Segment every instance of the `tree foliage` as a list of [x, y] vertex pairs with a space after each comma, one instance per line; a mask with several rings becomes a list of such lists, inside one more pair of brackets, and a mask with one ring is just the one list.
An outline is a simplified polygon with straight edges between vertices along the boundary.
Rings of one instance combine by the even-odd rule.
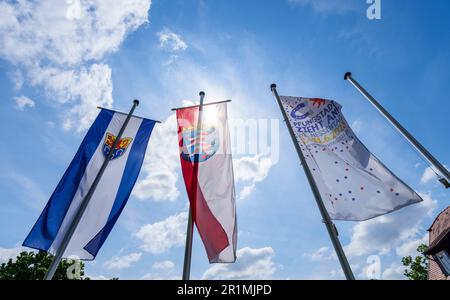
[[403, 257], [402, 260], [403, 265], [406, 267], [404, 274], [408, 279], [413, 280], [427, 280], [428, 276], [428, 259], [424, 254], [428, 247], [424, 243], [417, 248], [417, 251], [421, 254], [413, 258], [410, 256]]
[[[42, 280], [44, 277], [50, 265], [53, 258], [46, 252], [30, 252], [24, 251], [19, 254], [15, 260], [11, 259], [7, 262], [0, 265], [0, 280]], [[81, 262], [75, 262], [71, 260], [67, 260], [63, 259], [60, 263], [53, 278], [55, 280], [76, 280], [78, 279], [85, 280], [90, 278], [84, 277], [84, 264]], [[74, 264], [78, 263], [78, 265]]]

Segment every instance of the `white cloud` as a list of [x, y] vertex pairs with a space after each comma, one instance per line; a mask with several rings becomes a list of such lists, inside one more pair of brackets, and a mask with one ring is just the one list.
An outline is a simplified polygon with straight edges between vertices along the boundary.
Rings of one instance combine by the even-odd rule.
[[161, 31], [157, 33], [157, 34], [159, 38], [160, 45], [159, 46], [164, 49], [166, 49], [172, 52], [178, 52], [186, 50], [188, 46], [187, 45], [180, 35], [177, 34], [167, 28], [166, 28]]
[[437, 179], [437, 176], [434, 170], [430, 167], [429, 167], [427, 168], [426, 168], [421, 178], [420, 182], [421, 184], [425, 184], [435, 179]]
[[0, 248], [0, 264], [3, 263], [5, 263], [9, 261], [9, 259], [13, 259], [14, 262], [16, 258], [21, 252], [25, 251], [29, 251], [31, 250], [20, 246], [16, 246], [18, 247], [8, 248]]
[[178, 247], [184, 245], [185, 241], [188, 212], [182, 212], [178, 214], [171, 216], [162, 221], [142, 226], [136, 234], [137, 237], [142, 240], [143, 243], [141, 247], [144, 251], [154, 254], [161, 254], [173, 247]]
[[270, 279], [277, 269], [277, 268], [273, 260], [275, 254], [274, 250], [270, 247], [255, 249], [245, 247], [237, 251], [237, 261], [233, 264], [215, 264], [203, 273], [202, 279], [211, 280], [251, 280]]
[[48, 0], [47, 1], [17, 1], [0, 3], [0, 56], [16, 66], [32, 86], [42, 87], [46, 90], [49, 98], [59, 104], [65, 104], [69, 106], [68, 112], [60, 117], [66, 120], [63, 128], [70, 129], [74, 127], [79, 131], [88, 127], [95, 115], [97, 105], [109, 107], [112, 105], [112, 91], [111, 70], [109, 66], [100, 62], [107, 54], [117, 51], [127, 34], [148, 21], [148, 13], [152, 0], [116, 0], [112, 6], [109, 0], [75, 1]]
[[76, 20], [81, 18], [82, 14], [82, 8], [79, 0], [66, 0], [68, 4], [70, 4], [66, 12], [66, 18], [68, 18], [70, 20]]
[[400, 280], [405, 279], [404, 272], [406, 268], [400, 263], [398, 262], [393, 262], [388, 268], [383, 271], [382, 275], [382, 279], [385, 280]]
[[24, 80], [22, 72], [18, 69], [17, 69], [12, 73], [10, 75], [14, 83], [14, 87], [16, 90], [20, 90], [22, 87], [24, 83]]
[[114, 257], [111, 259], [105, 262], [104, 265], [107, 269], [113, 270], [119, 270], [124, 269], [129, 267], [134, 263], [140, 260], [142, 253], [130, 253], [130, 254], [123, 256], [118, 257]]
[[158, 261], [153, 264], [152, 269], [160, 271], [170, 271], [174, 269], [175, 265], [172, 261], [167, 260], [165, 261]]
[[19, 97], [15, 97], [14, 99], [16, 106], [15, 106], [17, 110], [22, 111], [24, 111], [26, 107], [32, 108], [35, 106], [35, 102], [29, 98], [23, 95]]
[[411, 239], [406, 241], [402, 244], [397, 247], [396, 250], [396, 254], [401, 257], [409, 256], [413, 256], [414, 257], [418, 255], [417, 249], [419, 245], [424, 244], [428, 245], [428, 233], [423, 236], [423, 237], [416, 239]]
[[66, 131], [74, 127], [79, 131], [83, 130], [89, 127], [92, 121], [98, 113], [96, 106], [111, 107], [113, 103], [112, 90], [111, 68], [105, 64], [93, 64], [88, 67], [83, 66], [77, 69], [65, 70], [52, 67], [35, 69], [35, 68], [30, 69], [29, 73], [32, 77], [32, 84], [44, 86], [47, 94], [61, 104], [66, 103], [77, 103], [68, 110], [63, 126]]
[[138, 181], [133, 191], [133, 195], [140, 200], [152, 199], [157, 202], [164, 201], [173, 201], [180, 195], [176, 185], [178, 178], [179, 158], [177, 127], [175, 113], [164, 122], [156, 126], [152, 134], [142, 169], [143, 178]]
[[268, 174], [272, 164], [271, 158], [266, 156], [260, 155], [256, 155], [254, 156], [247, 156], [237, 159], [232, 162], [234, 163], [235, 179], [237, 181], [246, 181], [259, 182], [265, 179]]
[[255, 184], [251, 184], [251, 185], [244, 186], [240, 192], [239, 193], [238, 198], [239, 200], [243, 200], [247, 198], [252, 194], [255, 189]]
[[247, 156], [236, 159], [233, 159], [235, 182], [243, 182], [247, 184], [239, 193], [238, 199], [242, 200], [250, 196], [250, 195], [255, 189], [255, 183], [263, 181], [267, 176], [273, 164], [271, 158], [267, 156], [259, 154], [252, 156]]
[[[32, 64], [37, 60], [49, 60], [51, 64], [73, 66], [87, 61], [102, 59], [105, 54], [116, 51], [127, 34], [147, 22], [147, 14], [151, 4], [151, 0], [116, 0], [112, 6], [109, 0], [77, 1], [68, 2], [57, 0], [50, 0], [46, 1], [33, 1], [1, 2], [1, 15], [0, 30], [2, 34], [0, 53], [11, 62]], [[73, 17], [74, 4], [79, 7], [78, 19]]]
[[364, 12], [366, 8], [364, 8], [365, 0], [348, 0], [344, 1], [328, 0], [288, 0], [288, 2], [295, 4], [304, 5], [308, 5], [312, 7], [315, 12], [324, 14], [333, 13], [342, 13], [352, 11], [357, 11], [360, 6], [362, 12]]
[[335, 258], [334, 252], [331, 251], [329, 247], [322, 247], [312, 253], [306, 253], [303, 255], [313, 261], [318, 261], [329, 260]]
[[396, 212], [373, 219], [359, 223], [353, 227], [350, 243], [345, 248], [346, 252], [348, 256], [359, 256], [377, 253], [377, 254], [382, 255], [389, 253], [391, 250], [401, 246], [405, 242], [415, 238], [424, 231], [421, 225], [423, 219], [430, 216], [437, 205], [437, 201], [433, 200], [429, 194], [419, 194], [425, 200], [420, 203], [413, 205]]
[[148, 273], [141, 277], [142, 280], [181, 280], [181, 276], [179, 275], [175, 275], [171, 274], [169, 275], [157, 273]]
[[181, 280], [181, 276], [180, 275], [176, 275], [172, 273], [171, 274], [157, 273], [148, 273], [141, 277], [142, 280]]
[[359, 133], [361, 130], [363, 126], [363, 122], [359, 120], [355, 120], [351, 125], [352, 130], [356, 133]]
[[155, 272], [148, 273], [144, 275], [141, 279], [148, 280], [180, 280], [181, 278], [180, 274], [175, 275], [174, 273], [175, 269], [175, 264], [171, 261], [167, 260], [165, 261], [158, 261], [153, 264], [152, 269]]
[[339, 268], [339, 270], [327, 268], [321, 266], [314, 270], [312, 271], [311, 275], [305, 278], [308, 280], [340, 280], [345, 279], [343, 272]]
[[89, 277], [91, 281], [92, 280], [110, 280], [112, 279], [105, 276], [101, 275], [95, 276], [97, 275], [88, 275], [85, 277]]

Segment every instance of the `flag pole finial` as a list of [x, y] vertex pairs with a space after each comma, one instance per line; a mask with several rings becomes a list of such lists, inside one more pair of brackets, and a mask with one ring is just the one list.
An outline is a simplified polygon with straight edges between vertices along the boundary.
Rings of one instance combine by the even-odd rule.
[[272, 83], [270, 87], [271, 89], [272, 92], [275, 88], [276, 89], [277, 86], [274, 82], [273, 85]]
[[346, 80], [353, 75], [352, 74], [351, 72], [346, 72], [344, 76], [344, 80]]
[[204, 91], [200, 91], [199, 96], [204, 97], [205, 96], [205, 92]]
[[135, 103], [137, 107], [138, 106], [140, 102], [138, 101], [140, 100], [134, 99], [133, 101], [134, 105]]

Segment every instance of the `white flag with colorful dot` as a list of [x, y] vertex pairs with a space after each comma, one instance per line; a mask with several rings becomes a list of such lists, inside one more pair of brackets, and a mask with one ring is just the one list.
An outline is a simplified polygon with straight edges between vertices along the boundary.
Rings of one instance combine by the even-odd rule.
[[341, 112], [341, 107], [336, 101], [313, 98], [306, 98], [281, 96], [280, 98], [303, 154], [316, 182], [325, 205], [332, 219], [337, 220], [358, 221], [367, 220], [399, 209], [412, 204], [422, 201], [421, 197], [397, 177], [368, 150], [355, 135]]

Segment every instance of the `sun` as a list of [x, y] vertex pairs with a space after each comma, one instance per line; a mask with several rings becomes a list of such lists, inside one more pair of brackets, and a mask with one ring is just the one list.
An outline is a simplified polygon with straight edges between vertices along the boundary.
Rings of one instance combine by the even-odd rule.
[[218, 123], [218, 111], [216, 106], [212, 105], [211, 106], [207, 106], [203, 107], [202, 118], [202, 126], [203, 128], [212, 127], [217, 127]]

